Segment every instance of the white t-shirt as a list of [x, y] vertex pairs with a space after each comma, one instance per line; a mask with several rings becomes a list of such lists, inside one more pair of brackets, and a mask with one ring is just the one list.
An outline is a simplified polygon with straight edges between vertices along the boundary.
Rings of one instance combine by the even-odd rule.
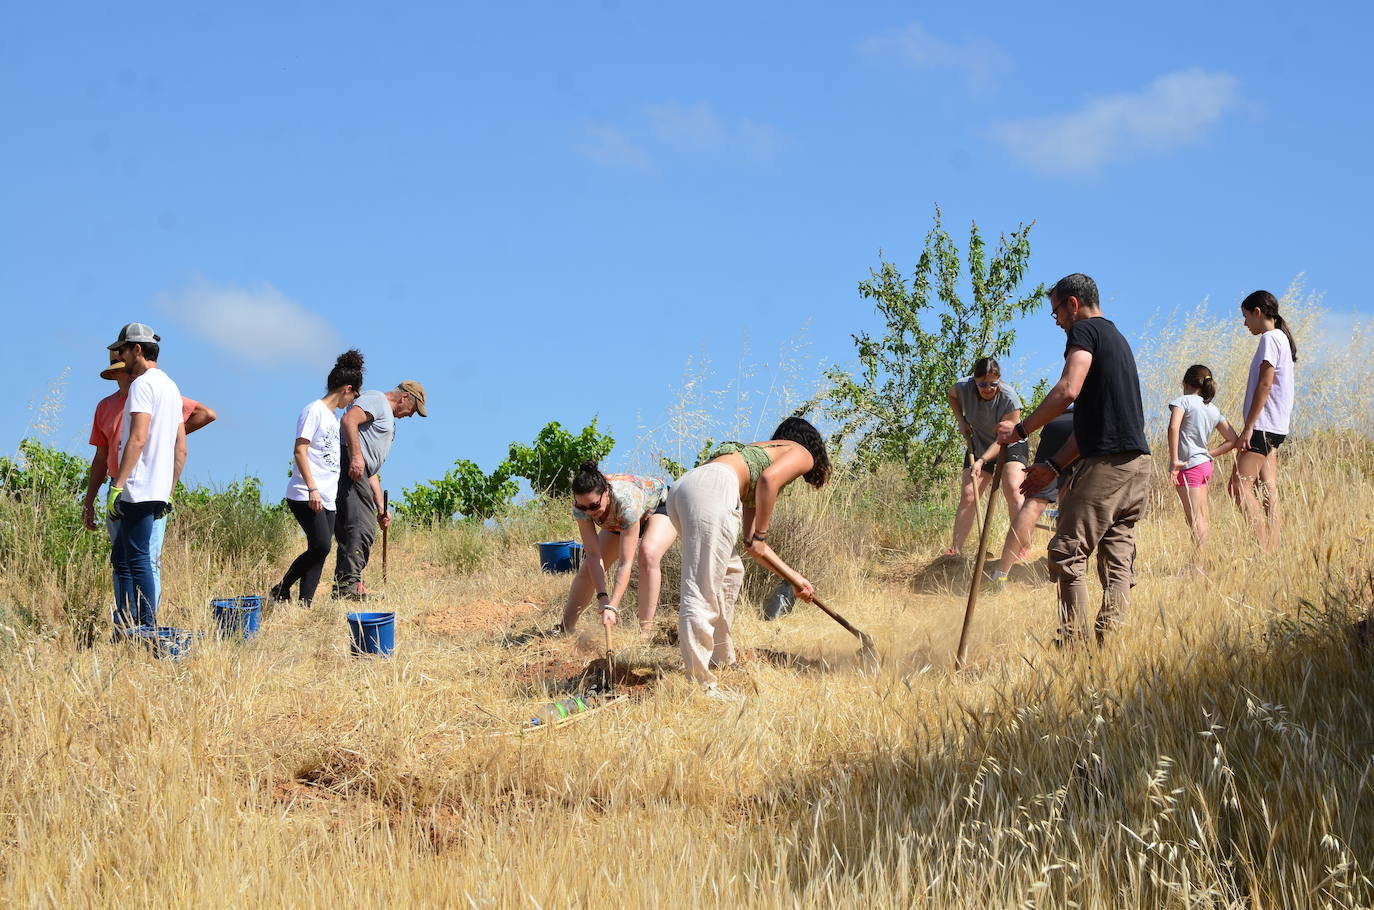
[[1254, 428], [1255, 430], [1285, 435], [1289, 433], [1290, 419], [1295, 397], [1294, 364], [1288, 339], [1283, 330], [1273, 329], [1262, 334], [1250, 367], [1242, 414], [1242, 426], [1250, 411], [1262, 364], [1266, 361], [1275, 367], [1274, 382]]
[[[315, 400], [303, 409], [298, 418], [295, 439], [309, 439], [307, 459], [315, 486], [327, 511], [336, 510], [336, 496], [340, 473], [339, 420], [322, 400]], [[309, 500], [309, 486], [300, 475], [298, 466], [293, 458], [291, 475], [285, 494], [287, 499], [304, 502]]]
[[1180, 428], [1177, 459], [1185, 463], [1185, 468], [1191, 468], [1211, 460], [1208, 442], [1210, 436], [1222, 419], [1219, 409], [1212, 403], [1203, 401], [1197, 393], [1178, 397], [1169, 403], [1169, 408], [1179, 408], [1183, 413]]
[[152, 416], [147, 441], [125, 485], [121, 500], [129, 502], [169, 502], [172, 494], [176, 443], [179, 426], [183, 423], [181, 394], [176, 384], [159, 368], [153, 367], [137, 378], [131, 384], [123, 412], [119, 447], [121, 458], [127, 444], [134, 414], [146, 413]]

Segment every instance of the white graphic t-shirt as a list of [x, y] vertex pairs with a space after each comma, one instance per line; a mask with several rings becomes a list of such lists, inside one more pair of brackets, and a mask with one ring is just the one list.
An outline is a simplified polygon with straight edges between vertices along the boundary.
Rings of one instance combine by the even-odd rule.
[[[340, 471], [339, 420], [323, 401], [317, 399], [303, 409], [298, 418], [295, 439], [309, 439], [307, 459], [315, 486], [326, 510], [334, 511]], [[300, 475], [299, 468], [293, 457], [291, 475], [285, 493], [287, 499], [304, 502], [310, 500], [309, 486]]]

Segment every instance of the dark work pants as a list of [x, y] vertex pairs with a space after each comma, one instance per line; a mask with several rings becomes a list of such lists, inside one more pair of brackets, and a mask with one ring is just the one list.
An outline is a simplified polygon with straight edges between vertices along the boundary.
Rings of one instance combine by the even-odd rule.
[[337, 547], [334, 583], [334, 595], [355, 593], [363, 575], [375, 537], [377, 524], [376, 505], [368, 478], [353, 482], [347, 472], [348, 459], [344, 448], [343, 464], [345, 469], [340, 478], [340, 483], [336, 499], [337, 513], [335, 528]]
[[165, 512], [165, 503], [157, 501], [135, 503], [119, 502], [120, 517], [111, 552], [112, 566], [117, 583], [114, 622], [117, 633], [141, 626], [155, 626], [157, 599], [150, 544], [156, 519]]
[[318, 512], [313, 511], [307, 502], [287, 499], [287, 504], [306, 536], [307, 549], [294, 560], [281, 581], [280, 588], [285, 596], [296, 582], [300, 582], [299, 600], [306, 605], [312, 601], [320, 579], [324, 563], [329, 554], [334, 536], [336, 512], [332, 510], [322, 509]]

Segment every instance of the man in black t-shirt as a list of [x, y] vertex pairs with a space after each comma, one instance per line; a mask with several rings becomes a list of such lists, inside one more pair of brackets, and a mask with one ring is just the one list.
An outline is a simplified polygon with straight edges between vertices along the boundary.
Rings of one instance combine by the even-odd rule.
[[1039, 407], [1018, 424], [1006, 420], [998, 425], [998, 441], [1005, 445], [1025, 437], [1074, 405], [1073, 434], [1058, 453], [1037, 460], [1022, 485], [1027, 496], [1048, 484], [1077, 459], [1072, 493], [1060, 509], [1057, 531], [1048, 547], [1049, 572], [1058, 585], [1062, 644], [1083, 635], [1082, 618], [1087, 608], [1085, 575], [1088, 561], [1095, 549], [1104, 598], [1094, 626], [1097, 638], [1121, 623], [1134, 577], [1135, 527], [1146, 501], [1150, 463], [1137, 370], [1130, 346], [1115, 326], [1101, 315], [1097, 287], [1092, 278], [1078, 272], [1061, 279], [1049, 293], [1052, 317], [1067, 334], [1064, 372]]

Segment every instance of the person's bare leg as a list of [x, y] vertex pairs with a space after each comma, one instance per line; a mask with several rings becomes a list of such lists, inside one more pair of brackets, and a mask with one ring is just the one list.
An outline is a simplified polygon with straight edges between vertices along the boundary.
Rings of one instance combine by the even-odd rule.
[[1277, 550], [1280, 540], [1280, 504], [1277, 483], [1277, 451], [1271, 449], [1264, 458], [1260, 471], [1259, 484], [1264, 498], [1263, 500], [1268, 521], [1268, 549], [1272, 551]]
[[1251, 524], [1257, 541], [1263, 550], [1269, 548], [1268, 522], [1266, 520], [1265, 511], [1257, 499], [1255, 489], [1265, 462], [1265, 456], [1249, 451], [1239, 453], [1237, 460], [1237, 485], [1236, 498], [1243, 514]]
[[1020, 487], [1025, 477], [1026, 467], [1019, 462], [1007, 461], [1004, 466], [1001, 484], [1001, 489], [1007, 504], [1009, 522], [1018, 515], [1026, 497], [1020, 492]]
[[638, 584], [638, 618], [641, 638], [652, 637], [661, 584], [661, 558], [679, 535], [666, 515], [652, 515], [641, 539], [637, 556]]
[[[581, 613], [597, 593], [591, 577], [590, 564], [585, 558], [570, 587], [568, 599], [566, 603], [561, 626], [564, 633], [571, 633], [575, 627]], [[619, 537], [603, 529], [598, 535], [604, 569], [608, 574], [618, 554]]]
[[1006, 536], [1002, 553], [995, 570], [1001, 576], [1007, 575], [1015, 564], [1022, 558], [1021, 553], [1028, 550], [1031, 544], [1036, 526], [1049, 504], [1046, 500], [1032, 497], [1026, 499], [1013, 519]]
[[1199, 552], [1205, 546], [1210, 532], [1208, 486], [1204, 485], [1188, 488], [1192, 509], [1194, 538]]
[[956, 514], [951, 547], [956, 552], [962, 552], [963, 544], [974, 524], [980, 495], [987, 480], [986, 475], [980, 470], [977, 477], [973, 476], [970, 468], [964, 468], [960, 500]]

